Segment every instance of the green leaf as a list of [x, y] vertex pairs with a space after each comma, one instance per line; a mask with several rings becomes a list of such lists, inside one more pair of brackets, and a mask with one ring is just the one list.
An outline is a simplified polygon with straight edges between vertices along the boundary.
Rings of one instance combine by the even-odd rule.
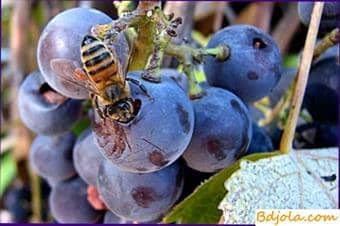
[[[195, 190], [195, 192], [190, 195], [173, 209], [163, 220], [164, 223], [170, 223], [195, 224], [216, 224], [219, 220], [222, 214], [222, 211], [218, 210], [218, 206], [221, 201], [225, 195], [226, 191], [224, 187], [224, 183], [240, 166], [240, 160], [235, 163], [229, 167], [223, 170], [216, 174], [206, 181]], [[250, 155], [241, 159], [246, 159], [250, 161], [255, 161], [259, 159], [271, 157], [280, 154], [279, 152], [272, 152], [268, 153], [262, 153]]]
[[6, 189], [10, 184], [16, 175], [16, 166], [15, 161], [11, 153], [9, 152], [8, 152], [1, 157], [0, 162], [0, 197], [2, 196]]

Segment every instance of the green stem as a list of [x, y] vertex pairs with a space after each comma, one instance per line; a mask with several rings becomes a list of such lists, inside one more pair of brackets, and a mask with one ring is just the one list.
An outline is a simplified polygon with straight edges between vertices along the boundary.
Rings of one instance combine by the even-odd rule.
[[287, 123], [284, 129], [280, 144], [280, 152], [284, 154], [289, 153], [292, 147], [294, 136], [295, 131], [302, 102], [304, 95], [313, 56], [314, 48], [316, 42], [319, 26], [324, 5], [324, 2], [315, 2], [314, 6], [309, 27], [300, 65], [299, 65], [296, 85], [294, 91], [291, 106], [288, 117]]

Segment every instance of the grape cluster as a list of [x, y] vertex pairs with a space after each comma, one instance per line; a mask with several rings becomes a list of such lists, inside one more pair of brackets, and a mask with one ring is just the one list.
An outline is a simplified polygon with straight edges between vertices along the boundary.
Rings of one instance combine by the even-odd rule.
[[[194, 190], [193, 184], [197, 185], [208, 176], [231, 165], [242, 156], [256, 152], [263, 152], [272, 150], [270, 139], [252, 122], [246, 103], [255, 101], [267, 95], [277, 84], [281, 75], [281, 59], [278, 48], [271, 37], [253, 26], [243, 25], [227, 27], [216, 33], [207, 47], [226, 45], [230, 51], [229, 59], [222, 61], [210, 56], [204, 59], [204, 68], [208, 82], [201, 87], [205, 89], [201, 97], [194, 99], [187, 97], [191, 87], [190, 81], [184, 75], [173, 69], [160, 69], [161, 82], [157, 83], [143, 79], [143, 71], [128, 71], [126, 82], [137, 110], [134, 119], [126, 123], [119, 122], [101, 114], [94, 105], [87, 115], [86, 105], [82, 99], [89, 99], [90, 90], [57, 75], [50, 63], [55, 59], [65, 59], [81, 67], [80, 45], [84, 36], [90, 33], [93, 25], [106, 24], [112, 21], [108, 16], [96, 10], [83, 8], [74, 8], [59, 14], [48, 23], [41, 35], [37, 51], [39, 70], [29, 75], [22, 85], [19, 94], [19, 106], [22, 120], [28, 128], [38, 134], [31, 147], [30, 160], [33, 169], [51, 185], [52, 189], [49, 199], [51, 212], [56, 221], [62, 223], [82, 223], [157, 222], [180, 199]], [[118, 61], [125, 67], [128, 61], [128, 45], [124, 35], [118, 35], [112, 47], [118, 56]], [[82, 131], [78, 137], [71, 132], [76, 121], [87, 116], [91, 121], [91, 126]], [[264, 141], [265, 148], [259, 148]]]

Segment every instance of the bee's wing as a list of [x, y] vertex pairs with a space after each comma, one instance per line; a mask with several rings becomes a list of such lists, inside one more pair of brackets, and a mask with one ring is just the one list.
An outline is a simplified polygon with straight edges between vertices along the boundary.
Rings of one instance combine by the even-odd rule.
[[67, 82], [72, 83], [72, 84], [81, 88], [85, 88], [89, 90], [91, 92], [95, 94], [99, 94], [96, 88], [88, 79], [86, 74], [81, 69], [77, 67], [76, 63], [70, 60], [62, 58], [55, 58], [50, 61], [50, 64], [52, 69], [59, 78], [60, 79]]

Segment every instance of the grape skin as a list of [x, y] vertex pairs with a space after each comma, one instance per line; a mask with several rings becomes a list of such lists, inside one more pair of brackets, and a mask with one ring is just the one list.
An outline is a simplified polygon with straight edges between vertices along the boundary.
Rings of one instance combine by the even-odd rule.
[[179, 164], [175, 163], [161, 170], [151, 173], [132, 173], [123, 171], [116, 167], [110, 162], [110, 161], [104, 160], [100, 166], [97, 179], [97, 186], [105, 204], [113, 213], [122, 218], [131, 221], [139, 221], [143, 222], [150, 221], [157, 219], [169, 209], [176, 201], [179, 197], [181, 193], [183, 185], [183, 176], [181, 172]]
[[230, 50], [230, 55], [228, 59], [224, 61], [220, 61], [211, 56], [205, 57], [204, 70], [209, 84], [215, 86], [229, 90], [241, 98], [244, 102], [254, 102], [269, 94], [271, 90], [275, 87], [280, 79], [282, 71], [282, 61], [278, 47], [272, 37], [255, 27], [248, 25], [236, 25], [229, 26], [215, 33], [210, 40], [207, 47], [212, 48], [222, 44], [227, 45]]
[[96, 179], [99, 166], [104, 157], [95, 143], [93, 134], [91, 129], [88, 128], [79, 136], [76, 143], [74, 147], [73, 153], [74, 165], [76, 170], [81, 178], [88, 184], [92, 185], [96, 185]]
[[42, 177], [55, 182], [56, 181], [64, 180], [72, 177], [76, 175], [76, 172], [73, 165], [72, 154], [73, 146], [75, 142], [75, 136], [70, 132], [61, 135], [55, 136], [46, 136], [38, 135], [33, 142], [31, 147], [30, 154], [30, 159], [31, 167]]
[[57, 221], [61, 223], [95, 223], [103, 216], [103, 212], [99, 211], [95, 211], [90, 205], [87, 200], [87, 184], [78, 177], [74, 178], [60, 182], [52, 188], [52, 191], [49, 198], [49, 203], [52, 214]]
[[67, 99], [61, 103], [51, 103], [46, 100], [40, 90], [46, 84], [40, 72], [36, 71], [28, 75], [21, 85], [19, 90], [18, 99], [18, 106], [21, 120], [27, 127], [36, 133], [47, 135], [54, 135], [63, 133], [71, 128], [75, 121], [79, 120], [81, 109], [81, 101], [77, 100]]
[[237, 160], [238, 156], [242, 155], [247, 149], [251, 139], [252, 130], [250, 117], [246, 107], [242, 101], [236, 96], [230, 92], [219, 88], [211, 87], [206, 89], [206, 95], [199, 99], [192, 101], [195, 112], [195, 127], [193, 136], [191, 142], [183, 155], [189, 167], [202, 172], [215, 172], [229, 166]]

